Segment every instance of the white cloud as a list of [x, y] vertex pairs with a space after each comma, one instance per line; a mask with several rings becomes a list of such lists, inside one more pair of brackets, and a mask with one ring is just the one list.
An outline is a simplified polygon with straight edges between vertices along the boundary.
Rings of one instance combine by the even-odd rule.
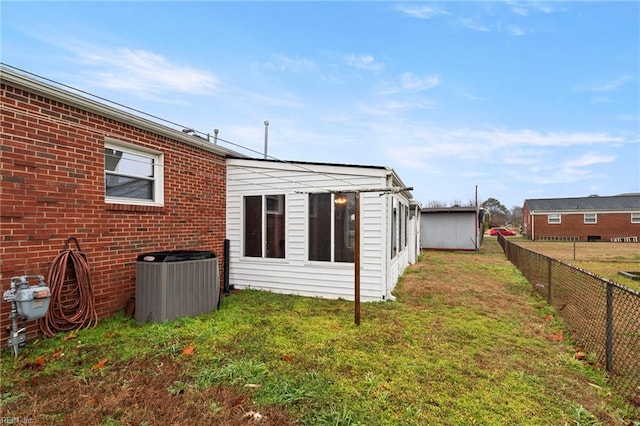
[[471, 100], [485, 100], [488, 98], [481, 97], [462, 89], [458, 89], [457, 92], [461, 97]]
[[[389, 140], [405, 140], [409, 145], [398, 151], [395, 146], [389, 146], [386, 150], [386, 154], [400, 164], [409, 168], [420, 168], [433, 161], [466, 160], [474, 162], [497, 163], [502, 164], [506, 161], [513, 164], [538, 164], [551, 151], [564, 147], [576, 147], [599, 144], [608, 145], [625, 142], [622, 138], [601, 133], [568, 133], [552, 132], [544, 133], [526, 129], [513, 131], [507, 131], [499, 129], [448, 129], [433, 127], [409, 126], [405, 124], [398, 126], [386, 126], [377, 132]], [[579, 159], [583, 163], [595, 160], [593, 155]], [[612, 161], [609, 157], [601, 156], [600, 160]], [[520, 162], [518, 152], [523, 153]]]
[[613, 101], [612, 99], [607, 97], [599, 96], [600, 97], [595, 97], [591, 99], [591, 102], [595, 104], [604, 104], [613, 103]]
[[512, 25], [507, 28], [508, 33], [514, 36], [522, 36], [526, 35], [526, 31], [519, 26], [517, 25]]
[[527, 8], [520, 6], [513, 6], [511, 10], [512, 10], [512, 12], [522, 16], [528, 16], [529, 14], [529, 12]]
[[206, 94], [217, 88], [219, 82], [217, 77], [207, 71], [173, 63], [159, 54], [143, 50], [133, 50], [128, 48], [104, 49], [94, 47], [89, 50], [76, 52], [84, 65], [95, 67], [101, 70], [95, 74], [94, 84], [113, 89], [140, 92], [157, 95], [167, 91], [192, 94]]
[[253, 104], [259, 104], [272, 107], [297, 108], [303, 105], [295, 96], [285, 92], [281, 92], [276, 96], [272, 96], [239, 88], [228, 87], [231, 93], [232, 91], [233, 97], [237, 100], [249, 101]]
[[480, 132], [479, 135], [483, 136], [487, 141], [491, 141], [500, 146], [507, 146], [511, 144], [555, 147], [560, 146], [571, 146], [587, 144], [623, 142], [622, 138], [608, 135], [603, 133], [582, 133], [578, 132], [570, 133], [556, 132], [542, 133], [527, 129], [513, 132]]
[[427, 6], [405, 5], [399, 5], [395, 8], [401, 12], [412, 17], [420, 19], [429, 19], [435, 16], [442, 15], [447, 15], [450, 13], [445, 10], [441, 8], [434, 6]]
[[609, 92], [614, 91], [618, 89], [633, 79], [629, 76], [622, 76], [617, 78], [606, 81], [605, 82], [574, 86], [576, 87], [572, 88], [576, 91], [593, 92]]
[[280, 54], [275, 54], [271, 60], [262, 65], [264, 69], [275, 71], [299, 73], [308, 72], [315, 70], [315, 64], [311, 59], [297, 57], [293, 58]]
[[589, 166], [597, 164], [609, 163], [614, 161], [618, 158], [616, 156], [605, 154], [600, 154], [593, 151], [582, 154], [580, 157], [564, 162], [562, 167], [567, 169], [571, 168], [575, 168]]
[[377, 61], [373, 56], [369, 55], [362, 55], [358, 56], [354, 55], [350, 55], [346, 57], [346, 61], [349, 66], [360, 69], [370, 71], [378, 71], [383, 68], [383, 64]]
[[522, 1], [507, 1], [506, 4], [510, 6], [512, 12], [521, 16], [528, 16], [532, 13], [539, 12], [549, 14], [555, 11], [553, 7], [540, 1], [520, 2]]
[[438, 107], [438, 103], [434, 101], [386, 101], [388, 102], [364, 103], [358, 105], [358, 111], [368, 116], [389, 116], [397, 113], [401, 113], [408, 110], [427, 109], [434, 109]]
[[476, 21], [478, 20], [474, 18], [464, 18], [460, 20], [460, 22], [463, 26], [472, 30], [478, 31], [481, 32], [488, 32], [492, 30], [488, 27]]
[[616, 116], [616, 119], [624, 121], [631, 121], [640, 122], [640, 114], [624, 114]]
[[428, 75], [420, 77], [415, 75], [410, 72], [406, 72], [401, 75], [400, 80], [401, 87], [406, 90], [420, 91], [424, 90], [429, 89], [438, 85], [440, 81], [439, 77], [436, 75]]

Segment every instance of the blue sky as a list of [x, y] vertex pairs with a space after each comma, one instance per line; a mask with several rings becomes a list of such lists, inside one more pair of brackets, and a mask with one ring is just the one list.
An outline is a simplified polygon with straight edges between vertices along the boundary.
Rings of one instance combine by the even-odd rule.
[[219, 128], [219, 137], [261, 153], [264, 145], [264, 120], [269, 120], [269, 155], [279, 159], [389, 166], [395, 169], [406, 185], [414, 188], [413, 197], [425, 206], [434, 201], [448, 205], [473, 201], [477, 184], [479, 199], [496, 198], [508, 208], [521, 205], [526, 198], [569, 197], [640, 192], [640, 2], [624, 2], [280, 2], [32, 2], [2, 1], [2, 62], [209, 134]]

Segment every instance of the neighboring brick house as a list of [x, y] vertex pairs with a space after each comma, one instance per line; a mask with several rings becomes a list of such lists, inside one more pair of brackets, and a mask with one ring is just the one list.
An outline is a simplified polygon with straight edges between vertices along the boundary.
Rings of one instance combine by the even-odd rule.
[[[31, 274], [46, 274], [52, 261], [64, 247], [65, 240], [75, 236], [88, 257], [92, 275], [97, 313], [101, 319], [122, 308], [135, 292], [135, 265], [138, 254], [161, 250], [203, 250], [217, 252], [222, 273], [226, 218], [226, 155], [238, 154], [203, 139], [123, 111], [2, 67], [0, 71], [1, 82], [0, 103], [2, 143], [0, 147], [0, 211], [1, 243], [0, 290], [8, 290], [11, 276]], [[7, 328], [10, 304], [0, 301], [0, 330]]]
[[523, 235], [532, 240], [603, 241], [619, 241], [636, 242], [640, 241], [640, 194], [624, 194], [615, 196], [595, 196], [572, 198], [538, 199], [531, 199], [525, 200], [523, 208]]

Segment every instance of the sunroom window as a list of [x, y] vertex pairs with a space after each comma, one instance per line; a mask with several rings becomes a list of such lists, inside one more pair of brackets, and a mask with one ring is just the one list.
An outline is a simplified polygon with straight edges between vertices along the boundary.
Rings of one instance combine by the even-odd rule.
[[244, 257], [285, 258], [285, 196], [281, 194], [276, 195], [268, 195], [244, 196]]
[[354, 262], [355, 222], [355, 192], [334, 193], [309, 194], [309, 243], [308, 252], [309, 260], [314, 261], [341, 262]]

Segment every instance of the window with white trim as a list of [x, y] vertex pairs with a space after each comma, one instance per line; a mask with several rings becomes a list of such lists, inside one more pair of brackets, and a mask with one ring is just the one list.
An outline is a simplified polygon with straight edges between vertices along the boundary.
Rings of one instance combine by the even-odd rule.
[[585, 213], [584, 216], [584, 224], [597, 224], [597, 214], [595, 213]]
[[391, 242], [390, 247], [391, 249], [390, 258], [393, 259], [397, 256], [398, 252], [398, 239], [397, 235], [398, 209], [392, 203], [391, 210], [391, 230], [390, 228]]
[[309, 194], [308, 229], [309, 234], [308, 259], [312, 261], [341, 262], [349, 263], [354, 262], [355, 234], [355, 193], [350, 192], [332, 194], [328, 193]]
[[547, 219], [548, 224], [560, 224], [561, 222], [561, 215], [559, 214], [548, 214]]
[[631, 223], [640, 223], [640, 212], [632, 212], [631, 215]]
[[114, 141], [109, 141], [105, 143], [104, 153], [105, 175], [105, 201], [109, 202], [127, 204], [156, 205], [162, 205], [164, 201], [163, 174], [163, 153], [146, 149], [132, 145]]
[[285, 195], [279, 194], [277, 195], [268, 195], [244, 196], [244, 257], [285, 258]]

